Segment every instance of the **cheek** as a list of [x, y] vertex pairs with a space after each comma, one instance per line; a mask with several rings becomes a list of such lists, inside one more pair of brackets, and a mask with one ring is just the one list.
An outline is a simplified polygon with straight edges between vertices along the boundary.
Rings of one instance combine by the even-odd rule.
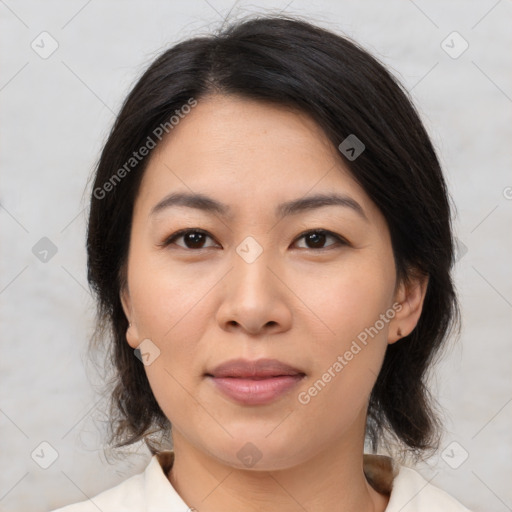
[[134, 252], [131, 256], [128, 275], [131, 299], [135, 315], [139, 340], [149, 339], [157, 346], [158, 355], [151, 364], [144, 368], [156, 399], [163, 411], [167, 414], [172, 411], [189, 409], [195, 405], [185, 390], [190, 388], [190, 381], [194, 370], [200, 371], [197, 363], [198, 357], [196, 340], [200, 339], [209, 317], [204, 309], [207, 301], [203, 299], [212, 285], [207, 279], [202, 279], [174, 269], [153, 257]]
[[[310, 275], [300, 293], [306, 293], [306, 285], [309, 292], [307, 302], [318, 318], [314, 317], [314, 322], [318, 327], [314, 336], [310, 338], [312, 358], [312, 368], [311, 377], [302, 389], [305, 393], [303, 402], [316, 403], [314, 407], [325, 408], [322, 414], [335, 415], [342, 411], [355, 413], [364, 405], [380, 369], [387, 345], [387, 336], [389, 320], [383, 322], [381, 315], [385, 315], [391, 304], [394, 287], [394, 272], [390, 272], [388, 263], [376, 258], [347, 262], [343, 267], [323, 276]], [[333, 408], [327, 407], [326, 404], [332, 404]], [[314, 280], [316, 286], [311, 286]]]
[[344, 342], [350, 341], [367, 328], [373, 326], [380, 316], [391, 306], [395, 283], [393, 260], [389, 263], [372, 256], [360, 260], [355, 255], [341, 263], [330, 268], [328, 272], [308, 272], [297, 278], [294, 290], [310, 309], [311, 325], [317, 324], [315, 329], [319, 346], [331, 345], [340, 349]]
[[134, 252], [131, 256], [129, 271], [130, 294], [137, 317], [137, 322], [140, 335], [152, 336], [157, 340], [164, 342], [185, 325], [190, 327], [190, 323], [200, 324], [200, 319], [203, 300], [211, 289], [219, 279], [214, 272], [203, 272], [196, 265], [193, 269], [182, 264], [172, 263], [164, 253], [158, 255], [141, 252]]

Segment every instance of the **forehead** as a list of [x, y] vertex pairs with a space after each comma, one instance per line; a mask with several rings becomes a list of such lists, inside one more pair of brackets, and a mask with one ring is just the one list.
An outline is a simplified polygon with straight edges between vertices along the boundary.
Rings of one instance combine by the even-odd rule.
[[311, 193], [322, 193], [335, 191], [353, 196], [366, 209], [372, 210], [371, 201], [353, 178], [336, 149], [316, 123], [305, 114], [286, 107], [233, 96], [212, 96], [200, 100], [190, 113], [185, 115], [153, 152], [145, 172], [139, 193], [140, 202], [146, 203], [146, 208], [173, 190], [206, 193], [224, 202], [246, 206], [251, 205], [253, 212], [265, 204], [272, 204]]

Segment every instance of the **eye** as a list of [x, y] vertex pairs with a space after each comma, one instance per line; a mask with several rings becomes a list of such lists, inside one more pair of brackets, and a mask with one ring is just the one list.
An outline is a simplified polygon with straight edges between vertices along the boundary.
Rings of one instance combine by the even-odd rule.
[[164, 241], [160, 246], [167, 246], [172, 244], [179, 239], [183, 239], [184, 245], [176, 244], [180, 247], [186, 249], [199, 249], [208, 248], [212, 246], [205, 246], [205, 242], [207, 238], [213, 239], [208, 233], [200, 229], [183, 229], [173, 234]]
[[[311, 230], [300, 235], [296, 240], [304, 239], [305, 243], [310, 246], [300, 247], [306, 249], [326, 249], [332, 246], [337, 245], [348, 245], [348, 242], [341, 236], [326, 230], [320, 229], [315, 230]], [[328, 238], [334, 239], [336, 241], [324, 247], [325, 242]]]
[[[207, 239], [213, 239], [206, 231], [197, 228], [191, 229], [190, 228], [178, 231], [167, 238], [164, 242], [158, 245], [165, 247], [174, 244], [184, 249], [198, 250], [213, 247], [216, 245], [204, 245]], [[316, 250], [323, 249], [327, 249], [332, 246], [349, 245], [348, 241], [339, 235], [323, 229], [317, 229], [315, 230], [310, 230], [300, 235], [295, 241], [304, 239], [307, 247], [298, 247], [302, 249], [311, 249]], [[325, 247], [326, 239], [332, 238], [335, 241]], [[179, 239], [183, 239], [183, 244], [175, 243]]]

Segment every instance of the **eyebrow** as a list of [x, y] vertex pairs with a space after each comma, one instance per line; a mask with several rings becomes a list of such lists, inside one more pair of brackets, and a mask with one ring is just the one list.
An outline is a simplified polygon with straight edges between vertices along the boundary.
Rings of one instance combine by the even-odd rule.
[[[275, 214], [277, 218], [283, 218], [287, 216], [327, 206], [338, 206], [351, 209], [368, 222], [368, 219], [363, 209], [359, 203], [349, 196], [332, 193], [330, 194], [318, 194], [304, 197], [279, 204], [276, 208]], [[223, 217], [231, 217], [231, 211], [230, 207], [208, 196], [198, 193], [171, 193], [165, 197], [152, 208], [149, 216], [154, 216], [166, 209], [177, 206], [182, 206], [197, 209], [209, 213], [216, 214]]]

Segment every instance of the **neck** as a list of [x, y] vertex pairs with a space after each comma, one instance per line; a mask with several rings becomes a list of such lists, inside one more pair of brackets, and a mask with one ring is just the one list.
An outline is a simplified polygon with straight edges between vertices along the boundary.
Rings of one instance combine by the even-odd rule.
[[187, 504], [201, 512], [223, 512], [227, 510], [237, 510], [237, 512], [250, 512], [266, 510], [273, 510], [281, 512], [295, 512], [299, 510], [314, 510], [318, 512], [339, 511], [384, 512], [389, 498], [375, 491], [367, 481], [363, 471], [363, 451], [364, 439], [359, 443], [342, 440], [334, 447], [331, 445], [303, 463], [290, 468], [270, 471], [240, 469], [231, 467], [193, 446], [178, 432], [173, 432], [175, 460], [168, 477], [172, 485]]

